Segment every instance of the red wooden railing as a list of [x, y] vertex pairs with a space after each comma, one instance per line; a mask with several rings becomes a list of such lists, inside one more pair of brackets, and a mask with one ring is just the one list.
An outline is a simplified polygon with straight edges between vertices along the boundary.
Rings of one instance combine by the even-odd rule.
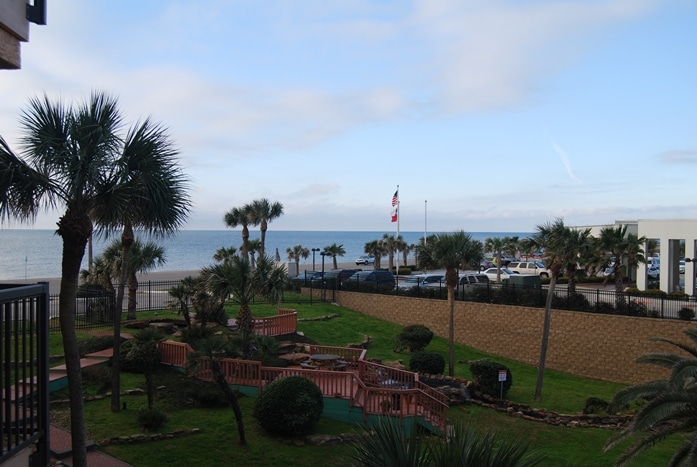
[[254, 318], [254, 335], [274, 336], [293, 333], [297, 332], [297, 310], [280, 308], [277, 315], [275, 316], [259, 318]]
[[[407, 417], [422, 417], [442, 432], [446, 429], [448, 401], [447, 396], [418, 381], [418, 374], [366, 361], [366, 350], [331, 346], [312, 345], [309, 352], [337, 355], [348, 364], [345, 371], [339, 371], [316, 369], [306, 369], [295, 367], [263, 367], [260, 362], [236, 359], [220, 359], [221, 367], [229, 384], [257, 387], [260, 393], [266, 385], [279, 378], [290, 376], [303, 376], [317, 384], [325, 397], [348, 398], [351, 406], [361, 408], [365, 416], [369, 414], [394, 416], [400, 419]], [[194, 350], [187, 344], [171, 341], [164, 341], [159, 344], [162, 363], [186, 368], [188, 354]], [[204, 380], [213, 381], [209, 360], [204, 359], [198, 364], [195, 376]], [[282, 314], [279, 309], [279, 315], [273, 318], [288, 316], [296, 318], [297, 314], [293, 311]]]

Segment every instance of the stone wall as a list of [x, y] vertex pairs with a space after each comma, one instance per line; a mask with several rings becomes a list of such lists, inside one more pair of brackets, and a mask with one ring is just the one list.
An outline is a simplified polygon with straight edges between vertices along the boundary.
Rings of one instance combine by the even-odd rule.
[[[670, 345], [650, 342], [650, 338], [658, 336], [690, 344], [689, 339], [681, 332], [691, 324], [684, 321], [633, 317], [553, 310], [546, 364], [546, 368], [595, 379], [630, 384], [667, 377], [667, 371], [656, 366], [635, 363], [638, 357], [649, 352], [664, 352], [679, 353], [678, 349]], [[455, 342], [532, 365], [538, 363], [544, 314], [544, 309], [469, 302], [455, 302]], [[341, 306], [402, 325], [424, 324], [437, 335], [447, 339], [448, 335], [449, 311], [447, 301], [375, 294], [369, 295], [370, 299], [366, 301], [366, 294], [351, 292], [336, 292], [334, 299]]]

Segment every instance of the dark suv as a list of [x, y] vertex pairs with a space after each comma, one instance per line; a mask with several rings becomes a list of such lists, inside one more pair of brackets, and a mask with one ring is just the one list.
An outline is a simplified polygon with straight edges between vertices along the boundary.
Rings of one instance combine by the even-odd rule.
[[395, 277], [393, 273], [387, 270], [364, 270], [356, 272], [343, 282], [344, 289], [361, 291], [362, 290], [369, 291], [369, 290], [373, 291], [377, 290], [382, 291], [390, 291], [394, 289], [395, 285]]
[[356, 272], [362, 270], [358, 269], [333, 269], [325, 272], [324, 277], [324, 282], [327, 288], [335, 288], [342, 283]]

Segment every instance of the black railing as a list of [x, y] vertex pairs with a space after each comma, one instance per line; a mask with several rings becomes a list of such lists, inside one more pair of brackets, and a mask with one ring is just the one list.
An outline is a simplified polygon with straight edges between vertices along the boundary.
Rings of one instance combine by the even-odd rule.
[[49, 408], [48, 349], [48, 318], [49, 290], [47, 282], [33, 285], [3, 285], [0, 289], [0, 386], [2, 397], [0, 403], [0, 434], [2, 449], [0, 453], [0, 465], [25, 450], [35, 450], [29, 457], [29, 466], [42, 466], [49, 465]]

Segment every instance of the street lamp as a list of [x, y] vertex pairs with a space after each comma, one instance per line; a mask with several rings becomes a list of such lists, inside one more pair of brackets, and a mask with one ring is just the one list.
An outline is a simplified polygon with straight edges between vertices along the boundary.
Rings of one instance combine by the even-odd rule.
[[322, 267], [321, 271], [322, 289], [322, 297], [323, 301], [327, 299], [325, 295], [326, 291], [324, 278], [325, 264], [325, 257], [330, 255], [330, 253], [325, 251], [323, 251], [319, 254], [322, 256]]
[[313, 262], [313, 266], [312, 270], [315, 271], [315, 252], [319, 252], [320, 250], [320, 248], [312, 248]]

